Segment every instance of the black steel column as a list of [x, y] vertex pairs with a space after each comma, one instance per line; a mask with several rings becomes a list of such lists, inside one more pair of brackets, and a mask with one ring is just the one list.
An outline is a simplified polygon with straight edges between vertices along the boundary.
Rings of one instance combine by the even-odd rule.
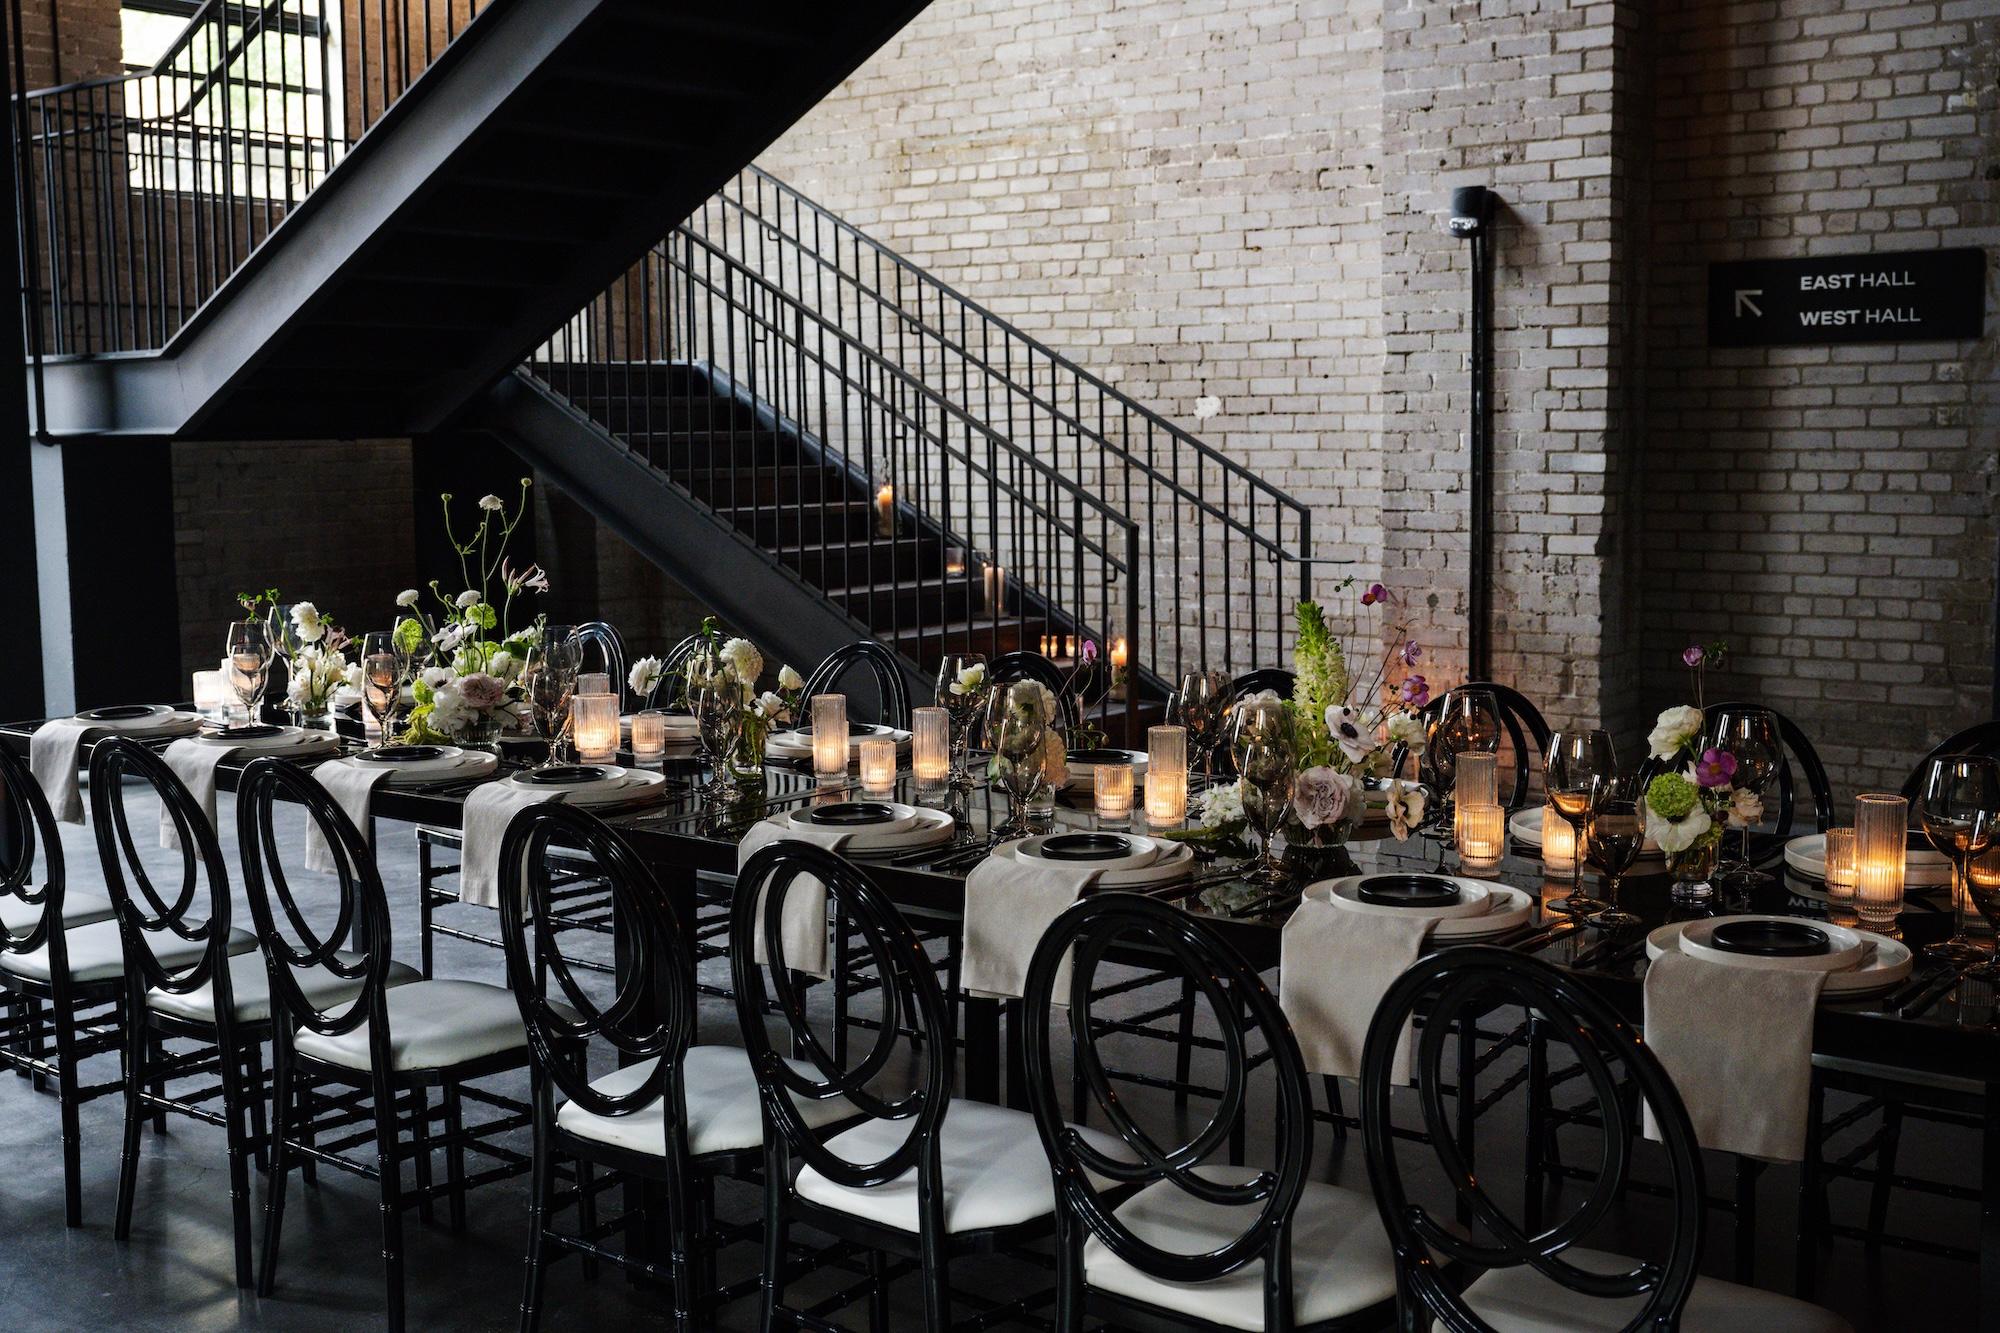
[[1454, 191], [1447, 225], [1451, 233], [1470, 242], [1471, 266], [1469, 379], [1470, 387], [1468, 510], [1467, 680], [1491, 680], [1493, 477], [1490, 392], [1491, 308], [1490, 233], [1495, 196], [1484, 186], [1468, 186]]
[[[0, 244], [0, 289], [13, 304], [13, 314], [0, 318], [0, 623], [6, 626], [14, 657], [15, 668], [0, 672], [0, 716], [12, 719], [40, 717], [43, 713], [42, 672], [30, 666], [42, 661], [41, 623], [37, 590], [31, 442], [26, 344], [23, 314], [27, 309], [22, 266], [23, 219], [17, 205], [17, 157], [20, 141], [11, 113], [6, 118], [7, 149], [0, 153], [0, 206], [7, 208], [14, 245]], [[13, 93], [19, 59], [19, 0], [11, 0], [0, 20], [0, 106], [14, 108]]]

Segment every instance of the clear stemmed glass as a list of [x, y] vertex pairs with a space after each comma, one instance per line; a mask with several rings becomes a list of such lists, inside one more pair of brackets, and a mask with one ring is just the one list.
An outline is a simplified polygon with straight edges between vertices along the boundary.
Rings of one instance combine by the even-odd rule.
[[1612, 741], [1604, 730], [1566, 730], [1553, 734], [1544, 762], [1544, 788], [1551, 805], [1575, 832], [1569, 895], [1546, 905], [1552, 910], [1573, 913], [1590, 913], [1604, 910], [1608, 904], [1584, 894], [1582, 876], [1592, 795], [1599, 782], [1612, 776], [1616, 770]]
[[545, 632], [541, 642], [529, 648], [524, 659], [521, 681], [531, 708], [537, 734], [547, 745], [546, 755], [540, 767], [551, 767], [557, 762], [557, 743], [566, 726], [579, 663], [578, 644], [552, 628]]
[[1186, 729], [1191, 762], [1205, 778], [1211, 774], [1214, 755], [1221, 743], [1225, 712], [1228, 704], [1229, 680], [1219, 671], [1195, 669], [1182, 672], [1177, 688], [1168, 702], [1166, 722]]
[[996, 840], [1031, 833], [1028, 818], [1029, 802], [1046, 778], [1046, 750], [1050, 719], [1047, 715], [1040, 690], [1030, 683], [992, 692], [986, 726], [988, 741], [993, 746], [995, 776], [1009, 798], [1009, 814], [1004, 824], [993, 833]]
[[[1737, 706], [1719, 712], [1709, 741], [1710, 747], [1730, 755], [1736, 764], [1730, 786], [1761, 796], [1764, 787], [1775, 772], [1781, 755], [1777, 717], [1768, 709], [1756, 706]], [[1722, 870], [1721, 874], [1747, 888], [1771, 877], [1755, 869], [1750, 857], [1750, 826], [1747, 822], [1740, 831], [1740, 859]]]
[[1291, 719], [1281, 702], [1264, 700], [1246, 702], [1237, 706], [1231, 732], [1231, 752], [1241, 779], [1241, 797], [1246, 820], [1261, 837], [1262, 863], [1244, 876], [1251, 882], [1275, 886], [1290, 878], [1273, 843], [1291, 805], [1296, 769], [1296, 744]]
[[1587, 829], [1589, 861], [1605, 876], [1605, 906], [1588, 915], [1588, 924], [1596, 928], [1613, 929], [1640, 924], [1640, 917], [1618, 906], [1619, 881], [1637, 860], [1644, 841], [1644, 821], [1640, 809], [1641, 782], [1637, 774], [1607, 774], [1596, 779], [1589, 796]]
[[230, 663], [228, 682], [243, 708], [246, 724], [255, 722], [257, 705], [265, 690], [272, 658], [271, 640], [266, 625], [257, 621], [232, 622], [228, 632], [225, 651]]
[[1921, 823], [1933, 847], [1953, 862], [1954, 933], [1949, 940], [1925, 949], [1926, 955], [1961, 967], [1980, 962], [1982, 975], [2000, 971], [2000, 966], [1966, 935], [1967, 909], [1971, 905], [1990, 921], [2000, 909], [2000, 900], [1991, 889], [1974, 889], [1970, 868], [1972, 860], [1992, 845], [2000, 815], [2000, 764], [1989, 757], [1958, 753], [1931, 759], [1925, 776]]
[[364, 634], [361, 651], [363, 702], [375, 716], [384, 743], [390, 739], [390, 723], [401, 702], [402, 691], [411, 678], [414, 662], [393, 631], [375, 631]]
[[728, 761], [737, 749], [744, 723], [747, 688], [730, 673], [708, 669], [700, 676], [700, 683], [691, 687], [689, 702], [695, 718], [702, 759], [708, 764], [718, 784], [726, 785], [733, 782], [733, 767]]
[[949, 784], [962, 787], [972, 785], [967, 758], [974, 723], [985, 717], [991, 686], [986, 679], [986, 658], [978, 653], [946, 654], [941, 660], [936, 686], [936, 704], [946, 710], [949, 729], [950, 757]]
[[272, 652], [287, 665], [288, 672], [293, 669], [292, 664], [298, 651], [302, 647], [297, 628], [291, 618], [289, 605], [274, 603], [267, 611], [265, 625]]

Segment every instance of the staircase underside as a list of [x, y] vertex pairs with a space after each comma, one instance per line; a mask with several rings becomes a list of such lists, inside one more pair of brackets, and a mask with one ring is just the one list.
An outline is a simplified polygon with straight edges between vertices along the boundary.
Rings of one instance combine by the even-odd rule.
[[510, 369], [656, 241], [664, 224], [689, 214], [917, 13], [926, 0], [851, 0], [844, 4], [786, 4], [741, 11], [640, 0], [500, 0], [478, 18], [160, 352], [45, 362], [43, 427], [49, 435], [223, 439], [362, 438], [432, 431]]

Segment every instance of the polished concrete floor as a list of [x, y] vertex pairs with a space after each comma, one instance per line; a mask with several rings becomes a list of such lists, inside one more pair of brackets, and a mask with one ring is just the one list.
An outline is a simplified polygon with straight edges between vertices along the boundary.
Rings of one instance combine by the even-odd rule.
[[[122, 1245], [111, 1238], [120, 1110], [115, 1096], [84, 1109], [84, 1227], [63, 1228], [58, 1121], [54, 1101], [13, 1076], [0, 1076], [0, 1292], [11, 1329], [352, 1329], [373, 1326], [383, 1305], [374, 1183], [323, 1171], [317, 1191], [293, 1186], [275, 1295], [240, 1293], [232, 1284], [226, 1173], [220, 1132], [182, 1119], [145, 1138], [133, 1237]], [[516, 1179], [473, 1193], [463, 1236], [410, 1218], [406, 1246], [411, 1327], [497, 1330], [516, 1326], [526, 1213], [526, 1187]], [[1977, 1276], [1969, 1265], [1902, 1253], [1871, 1256], [1859, 1245], [1840, 1242], [1823, 1255], [1820, 1298], [1862, 1329], [1970, 1328]], [[574, 1259], [552, 1268], [545, 1327], [666, 1326], [657, 1292], [610, 1275], [586, 1283]], [[1758, 1240], [1760, 1284], [1787, 1289], [1791, 1274], [1792, 1174], [1780, 1167], [1766, 1176]], [[416, 960], [415, 847], [408, 827], [383, 825], [380, 853], [396, 921], [399, 957]], [[1968, 1136], [1915, 1130], [1906, 1143], [1906, 1165], [1932, 1175], [1977, 1184], [1977, 1144]], [[1903, 1197], [1893, 1217], [1898, 1228], [1968, 1245], [1976, 1235], [1977, 1211], [1967, 1204], [1938, 1205]], [[1047, 1281], [1041, 1268], [999, 1257], [963, 1264], [955, 1272], [964, 1288], [1009, 1298]], [[1639, 1254], [1659, 1232], [1660, 1206], [1633, 1195], [1593, 1244]], [[1518, 1160], [1519, 1120], [1504, 1106], [1481, 1125], [1482, 1164], [1492, 1181]], [[499, 953], [448, 939], [440, 943], [439, 975], [499, 979]], [[1328, 1179], [1365, 1189], [1365, 1168], [1358, 1140], [1338, 1147], [1321, 1125], [1314, 1141]], [[95, 846], [87, 829], [64, 834], [73, 884], [98, 883]], [[1727, 1274], [1732, 1223], [1717, 1214], [1710, 1223], [1706, 1272]], [[707, 1001], [702, 1012], [705, 1039], [732, 1040], [736, 1016], [726, 1002]], [[754, 1218], [759, 1198], [748, 1186], [726, 1186], [719, 1204], [727, 1219]], [[895, 1328], [920, 1329], [925, 1321], [913, 1282], [897, 1290]], [[713, 1326], [733, 1331], [756, 1327], [754, 1300], [743, 1300], [719, 1312]], [[737, 1245], [722, 1260], [725, 1284], [755, 1273], [753, 1248]], [[801, 1283], [799, 1294], [819, 1295], [839, 1288], [844, 1275], [822, 1270]], [[1845, 1219], [1858, 1221], [1863, 1200], [1849, 1186], [1834, 1197]], [[1251, 1160], [1256, 1162], [1269, 1118], [1251, 1115]], [[1156, 1118], [1172, 1115], [1166, 1101], [1141, 1093], [1136, 1100]], [[492, 917], [475, 912], [465, 923], [491, 930]], [[519, 1093], [524, 1080], [499, 1080], [495, 1089]], [[232, 829], [230, 797], [222, 797], [223, 828]]]

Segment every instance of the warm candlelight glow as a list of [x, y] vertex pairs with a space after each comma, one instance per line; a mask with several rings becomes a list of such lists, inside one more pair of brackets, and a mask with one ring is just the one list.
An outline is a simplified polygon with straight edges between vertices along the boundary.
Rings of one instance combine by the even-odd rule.
[[619, 738], [618, 699], [610, 694], [573, 695], [570, 713], [573, 739], [581, 763], [606, 763], [616, 755]]
[[875, 500], [877, 530], [879, 535], [890, 536], [894, 534], [894, 513], [895, 493], [893, 484], [885, 483], [876, 491]]
[[1828, 829], [1824, 839], [1825, 884], [1830, 902], [1843, 905], [1853, 903], [1856, 882], [1855, 845], [1856, 832], [1853, 828]]
[[1121, 825], [1130, 821], [1133, 805], [1133, 769], [1130, 763], [1099, 764], [1094, 768], [1093, 781], [1095, 814], [1105, 824]]
[[216, 718], [222, 716], [227, 710], [229, 699], [222, 670], [196, 671], [192, 678], [192, 698], [196, 712], [205, 717]]
[[897, 775], [896, 741], [888, 737], [868, 737], [859, 743], [859, 765], [861, 786], [872, 791], [888, 791], [894, 787]]
[[578, 673], [572, 696], [584, 696], [607, 695], [612, 693], [609, 674], [605, 673]]
[[1482, 806], [1497, 804], [1497, 755], [1474, 750], [1457, 755], [1453, 795], [1455, 803], [1460, 806]]
[[1076, 650], [1076, 640], [1074, 636], [1064, 636], [1064, 641], [1063, 656], [1066, 658], [1074, 658]]
[[847, 773], [849, 758], [849, 734], [846, 707], [847, 700], [843, 694], [820, 694], [812, 697], [811, 706], [814, 771], [819, 777], [843, 777]]
[[1187, 788], [1186, 730], [1180, 726], [1163, 725], [1148, 728], [1149, 762], [1145, 783], [1147, 821], [1156, 826], [1176, 826], [1186, 820]]
[[912, 711], [912, 772], [919, 784], [943, 784], [949, 776], [949, 734], [947, 709], [939, 707], [919, 707]]
[[1977, 888], [1988, 891], [2000, 889], [2000, 843], [1997, 843], [1973, 859], [1969, 868], [1970, 881]]
[[1506, 811], [1496, 803], [1458, 804], [1455, 808], [1457, 846], [1461, 867], [1466, 874], [1483, 876], [1496, 872], [1506, 848]]
[[1004, 605], [1006, 586], [1006, 573], [1004, 567], [997, 564], [992, 564], [985, 567], [983, 577], [985, 609], [1004, 612]]
[[1127, 665], [1129, 653], [1126, 638], [1120, 637], [1112, 642], [1110, 650], [1110, 662], [1114, 671], [1122, 671]]
[[650, 761], [657, 762], [664, 757], [666, 736], [665, 715], [657, 710], [646, 710], [633, 716], [631, 726], [631, 746], [635, 759], [642, 762]]
[[1575, 868], [1577, 857], [1577, 837], [1575, 828], [1555, 810], [1552, 804], [1544, 807], [1542, 817], [1541, 859], [1545, 868], [1549, 870], [1571, 871]]
[[1855, 830], [1855, 874], [1854, 906], [1865, 925], [1872, 929], [1892, 928], [1904, 900], [1908, 802], [1898, 795], [1874, 793], [1857, 796]]

